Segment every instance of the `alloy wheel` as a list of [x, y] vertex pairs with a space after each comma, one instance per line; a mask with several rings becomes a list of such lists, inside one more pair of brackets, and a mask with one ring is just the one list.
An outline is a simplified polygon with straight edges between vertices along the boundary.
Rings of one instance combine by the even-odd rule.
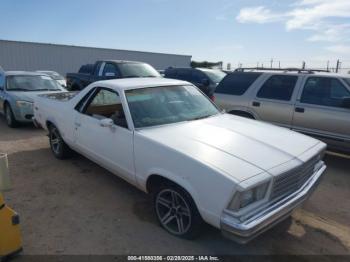
[[189, 205], [183, 197], [179, 193], [174, 190], [170, 189], [164, 189], [158, 193], [155, 203], [156, 212], [160, 222], [164, 228], [170, 232], [175, 235], [182, 235], [186, 233], [190, 229], [192, 220], [191, 211]]
[[5, 113], [6, 117], [6, 120], [8, 125], [11, 126], [12, 124], [12, 120], [11, 109], [8, 107], [6, 107], [6, 115]]
[[58, 128], [52, 128], [50, 134], [50, 138], [52, 150], [53, 150], [56, 155], [60, 154], [61, 144], [61, 138], [59, 133], [57, 129]]

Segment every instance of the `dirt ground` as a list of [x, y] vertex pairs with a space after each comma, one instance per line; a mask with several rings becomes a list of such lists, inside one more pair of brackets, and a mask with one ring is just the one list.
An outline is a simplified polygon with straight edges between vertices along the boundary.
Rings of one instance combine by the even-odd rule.
[[182, 240], [170, 235], [159, 227], [153, 213], [148, 196], [92, 162], [79, 155], [69, 160], [61, 161], [54, 158], [49, 149], [48, 140], [45, 132], [30, 126], [13, 129], [7, 128], [0, 115], [0, 151], [9, 153], [9, 163], [14, 189], [4, 195], [8, 204], [20, 214], [24, 245], [24, 254], [144, 254], [211, 254], [215, 255], [244, 254], [350, 254], [350, 159], [342, 158], [328, 155], [325, 160], [328, 166], [328, 170], [316, 192], [306, 203], [303, 208], [295, 212], [292, 219], [287, 220], [246, 245], [239, 245], [222, 237], [219, 231], [209, 226], [205, 227], [200, 237], [193, 241]]

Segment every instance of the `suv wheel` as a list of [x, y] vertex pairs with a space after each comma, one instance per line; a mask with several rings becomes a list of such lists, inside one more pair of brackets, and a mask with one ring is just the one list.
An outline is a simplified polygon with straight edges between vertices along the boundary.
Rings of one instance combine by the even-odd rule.
[[71, 150], [67, 144], [65, 143], [60, 134], [59, 131], [56, 126], [52, 125], [49, 128], [49, 138], [51, 150], [55, 157], [59, 159], [64, 159], [69, 157], [70, 155], [71, 157]]
[[7, 125], [12, 128], [14, 128], [18, 126], [18, 121], [16, 120], [10, 105], [6, 103], [4, 108], [4, 112], [6, 120]]
[[164, 229], [170, 233], [176, 236], [187, 239], [192, 239], [198, 235], [200, 231], [201, 226], [203, 225], [203, 221], [200, 215], [194, 202], [191, 197], [186, 191], [179, 187], [174, 185], [162, 185], [157, 191], [154, 195], [153, 201], [154, 203], [155, 212], [159, 222]]

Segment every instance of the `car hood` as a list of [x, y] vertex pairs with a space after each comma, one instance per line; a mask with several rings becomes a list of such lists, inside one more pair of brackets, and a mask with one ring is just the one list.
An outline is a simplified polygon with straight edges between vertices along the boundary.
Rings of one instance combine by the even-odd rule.
[[14, 91], [8, 92], [8, 94], [14, 97], [18, 100], [22, 100], [30, 102], [34, 102], [35, 97], [42, 94], [47, 94], [54, 93], [63, 92], [63, 90], [59, 91], [60, 90], [57, 90], [53, 91], [18, 91]]
[[279, 127], [253, 120], [227, 114], [221, 114], [205, 119], [150, 128], [143, 129], [138, 132], [146, 137], [198, 160], [205, 164], [218, 169], [231, 176], [237, 180], [242, 181], [285, 163], [297, 157], [320, 142], [317, 140], [301, 134]]

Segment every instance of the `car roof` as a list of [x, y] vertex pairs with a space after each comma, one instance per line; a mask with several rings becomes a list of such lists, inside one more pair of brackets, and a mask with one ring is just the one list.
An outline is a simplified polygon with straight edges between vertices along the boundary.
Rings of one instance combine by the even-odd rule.
[[5, 75], [9, 76], [18, 75], [27, 75], [40, 76], [45, 75], [45, 74], [37, 72], [23, 71], [7, 71], [6, 70]]
[[234, 71], [230, 74], [235, 73], [259, 73], [269, 75], [277, 75], [275, 74], [282, 75], [298, 75], [317, 76], [326, 76], [335, 77], [350, 78], [350, 74], [339, 73], [327, 72], [315, 72], [317, 71], [311, 72], [302, 72], [292, 71], [272, 70], [267, 71], [265, 70], [248, 70], [246, 71]]
[[120, 63], [118, 64], [127, 63], [141, 64], [145, 64], [145, 62], [136, 61], [120, 60], [102, 60], [100, 61], [96, 61], [99, 62], [104, 62], [109, 63], [107, 62], [116, 63]]
[[117, 91], [120, 91], [132, 89], [138, 89], [150, 87], [168, 86], [185, 85], [192, 85], [191, 83], [184, 81], [172, 79], [163, 78], [159, 77], [160, 78], [132, 78], [120, 79], [106, 80], [95, 82], [94, 81], [93, 86], [109, 87]]
[[53, 73], [58, 74], [56, 71], [44, 70], [38, 70], [35, 72], [42, 73]]
[[193, 70], [208, 71], [216, 71], [220, 69], [204, 68], [200, 68], [196, 67], [198, 68], [186, 67], [171, 67], [165, 70]]

